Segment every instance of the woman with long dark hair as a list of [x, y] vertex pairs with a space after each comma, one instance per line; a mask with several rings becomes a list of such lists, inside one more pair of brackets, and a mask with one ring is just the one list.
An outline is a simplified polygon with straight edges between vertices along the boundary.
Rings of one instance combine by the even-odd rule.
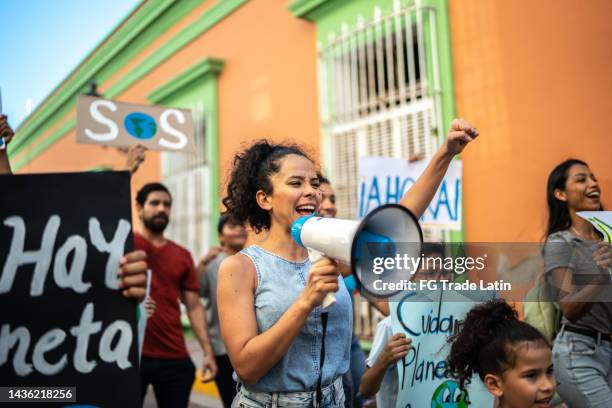
[[[306, 249], [294, 242], [290, 233], [293, 222], [302, 216], [313, 214], [320, 207], [321, 197], [316, 165], [299, 146], [259, 141], [235, 156], [224, 204], [232, 217], [257, 232], [265, 231], [264, 238], [256, 245], [252, 245], [225, 260], [220, 267], [217, 293], [222, 336], [239, 382], [238, 393], [232, 405], [236, 407], [255, 407], [274, 406], [297, 407], [314, 406], [332, 408], [345, 407], [341, 376], [348, 371], [352, 323], [352, 311], [350, 298], [335, 262], [326, 258], [311, 265]], [[400, 201], [418, 217], [423, 213], [436, 191], [451, 161], [478, 133], [464, 120], [454, 120], [446, 141], [434, 156], [423, 174]], [[323, 310], [320, 306], [327, 292], [335, 292], [336, 302]]]
[[612, 407], [612, 300], [610, 270], [612, 263], [612, 251], [609, 243], [602, 242], [601, 236], [592, 224], [577, 214], [582, 211], [596, 211], [602, 209], [599, 184], [587, 164], [581, 160], [569, 159], [555, 167], [549, 176], [547, 186], [547, 199], [549, 214], [547, 235], [544, 253], [546, 275], [558, 291], [559, 306], [562, 314], [561, 329], [554, 342], [553, 355], [556, 376], [559, 382], [558, 392], [566, 403], [572, 408]]

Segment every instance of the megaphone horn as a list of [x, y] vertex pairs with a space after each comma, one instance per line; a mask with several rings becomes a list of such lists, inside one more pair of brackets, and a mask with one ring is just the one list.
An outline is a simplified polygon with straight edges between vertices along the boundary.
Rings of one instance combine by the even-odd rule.
[[[310, 262], [314, 263], [323, 257], [327, 257], [349, 263], [356, 279], [366, 290], [378, 296], [389, 296], [395, 292], [374, 290], [371, 284], [372, 279], [363, 279], [367, 276], [373, 277], [372, 262], [374, 255], [392, 257], [397, 253], [397, 243], [418, 243], [410, 246], [410, 256], [420, 256], [421, 244], [423, 240], [422, 232], [417, 219], [409, 210], [402, 206], [394, 204], [388, 204], [379, 207], [371, 212], [362, 220], [358, 221], [312, 216], [302, 217], [296, 220], [292, 226], [291, 233], [294, 240], [300, 245], [308, 249]], [[321, 306], [327, 307], [335, 301], [334, 294], [328, 293]], [[387, 277], [396, 277], [398, 271], [390, 271]]]

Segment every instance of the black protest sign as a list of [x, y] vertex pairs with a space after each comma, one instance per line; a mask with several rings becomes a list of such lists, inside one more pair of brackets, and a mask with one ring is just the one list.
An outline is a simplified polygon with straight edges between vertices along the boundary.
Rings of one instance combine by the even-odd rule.
[[102, 172], [98, 173], [49, 174], [0, 176], [0, 386], [75, 387], [77, 403], [103, 407], [138, 406], [140, 399], [136, 329], [136, 305], [133, 300], [124, 298], [117, 288], [118, 261], [123, 254], [132, 250], [130, 182], [128, 172]]

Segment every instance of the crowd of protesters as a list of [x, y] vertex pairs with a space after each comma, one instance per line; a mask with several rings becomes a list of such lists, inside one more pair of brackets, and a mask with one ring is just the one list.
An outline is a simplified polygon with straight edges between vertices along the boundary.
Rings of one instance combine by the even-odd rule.
[[[352, 328], [352, 294], [358, 288], [348, 265], [326, 258], [311, 264], [306, 249], [294, 242], [289, 231], [297, 218], [314, 214], [334, 218], [337, 212], [333, 185], [320, 173], [314, 160], [298, 145], [261, 140], [235, 155], [223, 200], [225, 209], [217, 226], [219, 245], [212, 247], [196, 266], [189, 251], [163, 235], [170, 220], [173, 201], [170, 191], [160, 183], [148, 183], [137, 192], [136, 205], [141, 226], [134, 234], [135, 252], [125, 255], [119, 271], [124, 296], [144, 299], [144, 270], [152, 270], [148, 318], [140, 367], [142, 397], [151, 384], [159, 407], [187, 407], [197, 371], [185, 346], [179, 301], [183, 303], [194, 335], [203, 352], [202, 381], [215, 381], [225, 407], [357, 407], [376, 395], [376, 407], [395, 407], [397, 397], [397, 375], [393, 365], [410, 351], [412, 340], [403, 333], [392, 334], [387, 301], [368, 299], [385, 317], [378, 325], [370, 354], [367, 359]], [[602, 300], [601, 292], [611, 282], [612, 250], [593, 226], [576, 214], [581, 211], [602, 209], [599, 184], [586, 162], [570, 159], [557, 166], [548, 177], [547, 193], [549, 220], [544, 249], [545, 277], [559, 289], [557, 305], [561, 312], [560, 328], [552, 344], [535, 328], [519, 319], [514, 308], [499, 298], [476, 306], [467, 314], [463, 326], [449, 337], [450, 351], [446, 363], [446, 375], [457, 380], [462, 388], [477, 374], [500, 407], [547, 407], [556, 404], [573, 408], [612, 406], [612, 303]], [[399, 202], [418, 218], [425, 212], [454, 157], [478, 136], [477, 130], [464, 120], [455, 119], [442, 146], [433, 156], [424, 172]], [[145, 158], [145, 149], [137, 145], [128, 152], [128, 169], [134, 173]], [[8, 145], [14, 135], [4, 116], [0, 118], [0, 135]], [[11, 173], [6, 149], [0, 151], [0, 173]], [[324, 309], [320, 305], [328, 292], [335, 292], [336, 302]], [[422, 269], [414, 278], [442, 279]], [[549, 245], [556, 242], [567, 243], [569, 247]]]

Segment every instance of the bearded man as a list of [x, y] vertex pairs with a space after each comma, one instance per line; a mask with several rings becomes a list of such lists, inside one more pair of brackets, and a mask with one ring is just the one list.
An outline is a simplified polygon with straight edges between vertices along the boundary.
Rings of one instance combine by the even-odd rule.
[[158, 407], [187, 407], [195, 374], [195, 367], [187, 351], [180, 321], [180, 310], [179, 299], [185, 304], [192, 329], [204, 352], [203, 371], [202, 377], [207, 380], [212, 380], [218, 371], [209, 337], [206, 318], [199, 296], [199, 285], [197, 280], [194, 262], [188, 250], [166, 238], [163, 233], [169, 222], [172, 203], [171, 194], [165, 186], [159, 183], [149, 183], [142, 187], [136, 196], [138, 214], [142, 225], [140, 232], [134, 232], [134, 248], [144, 250], [147, 254], [147, 262], [152, 273], [151, 294], [157, 307], [154, 315], [148, 320], [144, 340], [141, 364], [141, 389], [143, 400], [150, 383], [153, 387]]

